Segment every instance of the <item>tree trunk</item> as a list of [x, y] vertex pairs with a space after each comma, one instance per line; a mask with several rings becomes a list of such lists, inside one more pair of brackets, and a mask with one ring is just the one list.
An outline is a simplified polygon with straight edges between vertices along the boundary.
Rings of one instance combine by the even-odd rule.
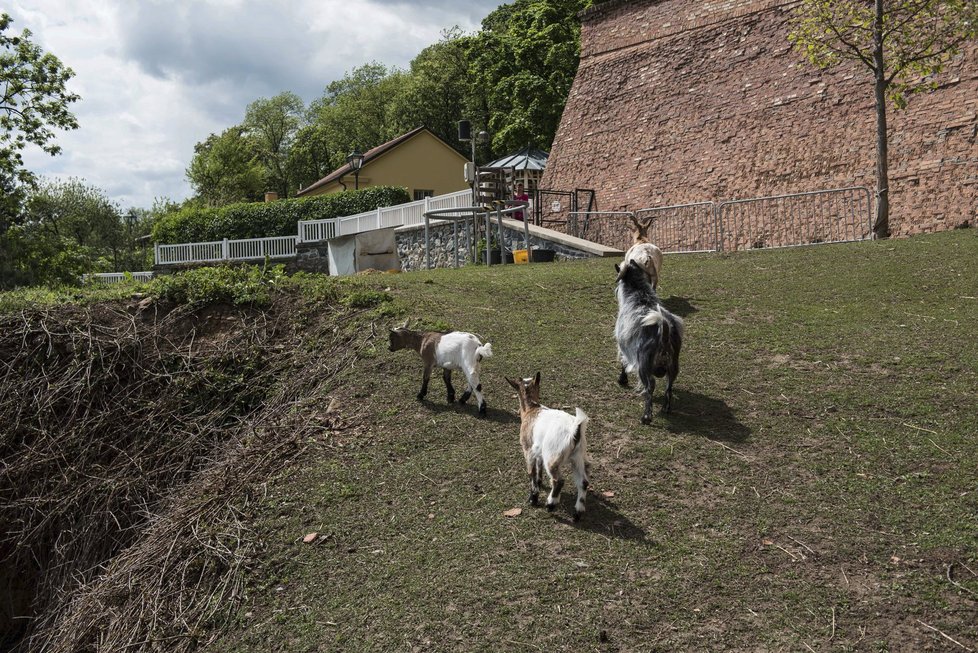
[[888, 154], [886, 103], [886, 91], [887, 87], [883, 51], [883, 0], [876, 0], [876, 18], [874, 26], [874, 48], [873, 52], [875, 101], [877, 136], [877, 164], [876, 215], [872, 229], [874, 238], [886, 238], [890, 237], [889, 220]]

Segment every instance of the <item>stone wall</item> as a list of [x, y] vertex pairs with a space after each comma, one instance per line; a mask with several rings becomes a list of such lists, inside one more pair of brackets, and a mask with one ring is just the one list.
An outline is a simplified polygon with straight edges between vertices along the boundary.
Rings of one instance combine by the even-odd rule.
[[[432, 267], [453, 267], [455, 263], [454, 252], [458, 252], [459, 265], [466, 265], [466, 248], [465, 233], [460, 222], [457, 244], [450, 224], [430, 227]], [[400, 227], [396, 232], [397, 250], [403, 272], [426, 268], [424, 227]], [[554, 251], [558, 259], [566, 260], [590, 258], [598, 255], [593, 253], [569, 246], [563, 243], [530, 234], [530, 248], [550, 249]], [[504, 225], [503, 232], [504, 245], [508, 250], [525, 249], [524, 232], [512, 226]], [[496, 227], [494, 222], [493, 231]]]
[[[542, 186], [552, 188], [594, 188], [600, 210], [637, 209], [691, 202], [754, 197], [848, 186], [875, 187], [875, 122], [872, 82], [867, 71], [854, 66], [821, 73], [801, 58], [786, 40], [792, 3], [773, 0], [612, 0], [583, 13], [581, 61], [549, 159]], [[950, 229], [969, 220], [974, 225], [978, 206], [978, 46], [972, 46], [952, 63], [936, 91], [912, 97], [906, 111], [890, 111], [890, 162], [891, 228], [895, 235]]]

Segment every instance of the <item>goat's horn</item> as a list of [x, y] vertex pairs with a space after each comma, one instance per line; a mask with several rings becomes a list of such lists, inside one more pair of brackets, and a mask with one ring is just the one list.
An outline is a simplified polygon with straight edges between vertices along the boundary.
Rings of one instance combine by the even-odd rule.
[[400, 327], [400, 329], [407, 329], [409, 325], [410, 321], [410, 318], [407, 318], [403, 326]]

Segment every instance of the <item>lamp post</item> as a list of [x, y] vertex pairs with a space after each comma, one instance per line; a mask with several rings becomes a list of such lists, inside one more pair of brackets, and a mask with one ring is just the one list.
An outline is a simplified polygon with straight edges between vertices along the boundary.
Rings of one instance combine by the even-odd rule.
[[363, 163], [364, 157], [363, 152], [362, 154], [356, 146], [354, 150], [348, 155], [347, 160], [355, 176], [355, 190], [358, 190], [358, 175]]

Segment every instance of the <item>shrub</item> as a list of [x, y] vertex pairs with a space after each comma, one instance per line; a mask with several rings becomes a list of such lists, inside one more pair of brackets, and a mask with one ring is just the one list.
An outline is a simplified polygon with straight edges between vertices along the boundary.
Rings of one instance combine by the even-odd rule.
[[411, 201], [406, 188], [380, 186], [354, 191], [261, 203], [240, 203], [217, 208], [188, 207], [164, 216], [153, 226], [152, 237], [154, 242], [162, 244], [215, 241], [225, 238], [236, 239], [296, 235], [297, 223], [302, 220], [328, 219], [355, 214]]
[[264, 306], [270, 302], [269, 289], [282, 281], [284, 277], [284, 266], [278, 265], [267, 269], [249, 265], [237, 266], [221, 266], [192, 269], [173, 275], [159, 277], [152, 283], [152, 291], [157, 297], [180, 303], [228, 303], [236, 305]]

